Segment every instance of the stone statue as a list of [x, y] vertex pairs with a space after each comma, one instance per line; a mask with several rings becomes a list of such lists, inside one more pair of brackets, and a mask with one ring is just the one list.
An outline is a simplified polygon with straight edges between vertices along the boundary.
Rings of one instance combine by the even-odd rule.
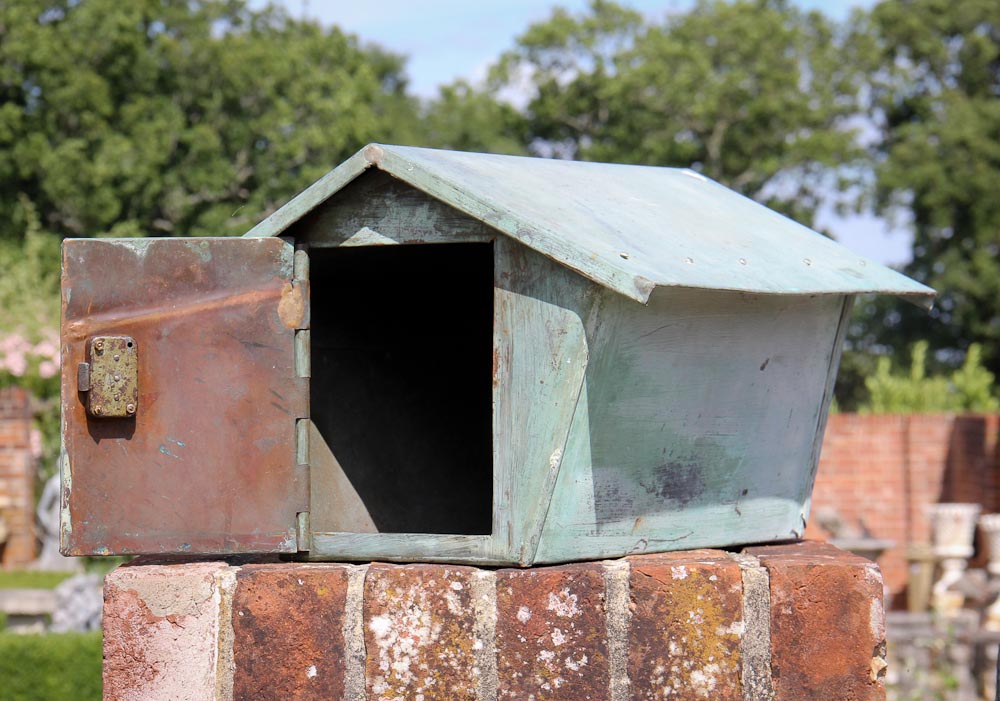
[[4, 516], [4, 509], [9, 508], [12, 503], [10, 499], [4, 496], [0, 495], [0, 546], [2, 546], [7, 540], [9, 536], [9, 527]]
[[55, 632], [80, 632], [100, 629], [101, 625], [103, 601], [102, 586], [102, 577], [92, 573], [76, 574], [59, 584], [55, 589], [56, 606], [52, 616], [50, 631]]
[[83, 569], [79, 559], [64, 557], [59, 551], [60, 489], [59, 475], [53, 475], [46, 482], [36, 510], [36, 517], [39, 536], [42, 543], [41, 555], [31, 564], [31, 569], [57, 571], [79, 571]]

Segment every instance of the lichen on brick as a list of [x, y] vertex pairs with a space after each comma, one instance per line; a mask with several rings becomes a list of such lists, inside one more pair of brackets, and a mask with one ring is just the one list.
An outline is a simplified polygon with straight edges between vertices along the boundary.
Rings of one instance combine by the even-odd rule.
[[604, 698], [607, 686], [607, 645], [604, 622], [603, 573], [597, 566], [582, 566], [545, 568], [527, 571], [504, 570], [499, 573], [498, 602], [497, 638], [499, 678], [498, 699], [572, 699]]
[[371, 692], [378, 701], [395, 701], [400, 698], [427, 701], [475, 698], [475, 658], [474, 611], [469, 580], [471, 568], [447, 568], [420, 566], [394, 567], [381, 565], [370, 568], [365, 599], [368, 681]]
[[743, 632], [740, 590], [733, 587], [740, 575], [736, 565], [715, 560], [699, 561], [691, 558], [679, 564], [674, 556], [663, 556], [633, 563], [631, 592], [634, 612], [630, 635], [630, 673], [634, 698], [656, 701], [679, 698], [733, 700], [740, 699], [739, 642]]

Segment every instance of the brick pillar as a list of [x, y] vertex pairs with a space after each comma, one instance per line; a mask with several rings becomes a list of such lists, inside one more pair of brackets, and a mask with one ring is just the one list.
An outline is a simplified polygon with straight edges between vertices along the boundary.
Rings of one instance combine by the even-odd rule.
[[146, 558], [112, 572], [105, 581], [104, 696], [108, 701], [174, 699], [217, 701], [261, 699], [343, 699], [351, 701], [490, 701], [507, 699], [620, 701], [633, 700], [804, 701], [808, 699], [884, 700], [884, 639], [881, 578], [873, 563], [823, 544], [752, 548], [742, 554], [703, 550], [519, 570], [430, 565], [272, 563], [235, 566], [220, 562], [157, 564]]
[[8, 537], [5, 545], [0, 545], [2, 552], [1, 566], [8, 568], [24, 567], [33, 561], [36, 555], [36, 543], [34, 523], [34, 492], [35, 464], [30, 445], [31, 417], [28, 394], [20, 388], [0, 389], [0, 513], [3, 517], [8, 530]]

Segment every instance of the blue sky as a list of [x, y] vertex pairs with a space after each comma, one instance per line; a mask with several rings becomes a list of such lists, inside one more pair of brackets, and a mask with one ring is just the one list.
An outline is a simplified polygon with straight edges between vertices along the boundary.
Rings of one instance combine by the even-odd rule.
[[[460, 78], [475, 81], [483, 76], [487, 67], [533, 22], [544, 20], [556, 4], [574, 11], [583, 11], [589, 4], [589, 0], [564, 0], [557, 2], [530, 0], [332, 0], [281, 0], [280, 4], [296, 17], [307, 16], [328, 25], [334, 24], [359, 36], [362, 41], [373, 42], [408, 57], [407, 70], [413, 92], [424, 97], [434, 96], [437, 86]], [[910, 239], [907, 232], [890, 228], [885, 222], [870, 216], [841, 218], [830, 212], [822, 212], [819, 224], [832, 230], [840, 242], [859, 253], [884, 263], [900, 264], [909, 258]], [[795, 0], [801, 8], [818, 9], [836, 19], [844, 19], [854, 7], [870, 7], [874, 0]], [[625, 4], [654, 19], [660, 19], [667, 13], [683, 11], [692, 5], [691, 0], [623, 0]]]

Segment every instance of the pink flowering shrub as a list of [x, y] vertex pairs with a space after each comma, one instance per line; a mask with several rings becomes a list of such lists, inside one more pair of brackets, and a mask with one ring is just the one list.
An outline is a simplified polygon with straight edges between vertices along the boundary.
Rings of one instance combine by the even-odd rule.
[[37, 435], [33, 439], [33, 449], [41, 454], [39, 462], [39, 480], [55, 472], [59, 445], [59, 395], [60, 387], [58, 323], [59, 315], [60, 236], [42, 230], [41, 220], [33, 204], [25, 194], [18, 197], [20, 212], [15, 218], [24, 226], [23, 236], [0, 238], [0, 387], [17, 386], [26, 389], [31, 395]]
[[40, 332], [37, 340], [33, 341], [26, 335], [20, 332], [0, 334], [0, 386], [18, 385], [30, 390], [38, 397], [58, 396], [59, 388], [58, 376], [59, 368], [59, 342], [58, 333], [50, 328]]
[[32, 409], [35, 419], [31, 437], [31, 449], [39, 464], [38, 476], [40, 482], [55, 472], [59, 445], [59, 396], [60, 388], [59, 365], [60, 361], [58, 331], [47, 327], [30, 334], [24, 331], [0, 332], [0, 387], [17, 386], [28, 390], [32, 397]]

